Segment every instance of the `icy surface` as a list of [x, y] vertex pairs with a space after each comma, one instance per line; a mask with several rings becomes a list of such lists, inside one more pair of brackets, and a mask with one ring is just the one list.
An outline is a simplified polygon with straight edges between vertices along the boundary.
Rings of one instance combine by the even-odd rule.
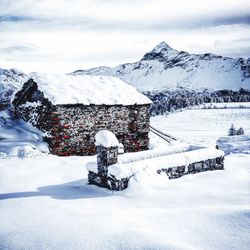
[[115, 134], [110, 131], [106, 130], [100, 130], [95, 136], [95, 145], [100, 145], [104, 147], [113, 147], [117, 146], [118, 148], [119, 143], [115, 135]]
[[138, 104], [147, 104], [151, 103], [150, 99], [140, 93], [136, 91], [136, 89], [117, 78], [109, 76], [76, 76], [59, 74], [37, 73], [30, 73], [24, 81], [24, 82], [31, 78], [37, 83], [38, 83], [38, 87], [44, 94], [53, 104], [77, 104], [77, 103], [86, 105], [93, 104], [101, 105], [102, 104], [110, 105], [117, 104], [129, 105]]

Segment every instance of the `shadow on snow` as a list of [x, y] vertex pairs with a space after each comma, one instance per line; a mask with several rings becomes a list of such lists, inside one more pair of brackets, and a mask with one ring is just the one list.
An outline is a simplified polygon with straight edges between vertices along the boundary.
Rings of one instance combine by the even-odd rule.
[[88, 185], [86, 179], [84, 180], [83, 179], [75, 181], [61, 184], [38, 187], [36, 191], [19, 192], [7, 193], [0, 194], [0, 200], [12, 199], [21, 198], [26, 198], [40, 196], [38, 197], [45, 196], [50, 197], [55, 199], [68, 200], [89, 198], [108, 197], [106, 196], [112, 195], [112, 191], [96, 187], [96, 186], [92, 185]]

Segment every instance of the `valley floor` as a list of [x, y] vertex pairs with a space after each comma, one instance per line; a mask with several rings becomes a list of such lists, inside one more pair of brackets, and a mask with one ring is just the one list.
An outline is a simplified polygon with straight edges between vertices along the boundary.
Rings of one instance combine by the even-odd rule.
[[[87, 185], [87, 173], [85, 166], [87, 162], [95, 160], [95, 157], [70, 157], [40, 156], [22, 159], [15, 157], [8, 159], [0, 159], [0, 249], [115, 249], [239, 249], [243, 250], [249, 249], [250, 241], [249, 237], [250, 223], [250, 150], [247, 145], [243, 151], [227, 155], [225, 159], [225, 170], [216, 171], [184, 176], [178, 179], [169, 180], [165, 174], [145, 173], [138, 174], [130, 180], [128, 189], [121, 192], [113, 192], [93, 186]], [[242, 126], [247, 134], [250, 134], [250, 110], [189, 110], [165, 116], [152, 117], [151, 124], [156, 127], [189, 142], [211, 146], [215, 146], [218, 137], [226, 135], [232, 122], [238, 127]]]

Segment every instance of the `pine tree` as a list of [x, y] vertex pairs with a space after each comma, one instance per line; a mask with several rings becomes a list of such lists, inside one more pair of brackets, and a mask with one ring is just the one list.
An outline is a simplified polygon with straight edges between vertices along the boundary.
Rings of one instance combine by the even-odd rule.
[[237, 135], [244, 135], [244, 131], [242, 127], [240, 127], [237, 131]]
[[233, 123], [232, 123], [230, 128], [228, 132], [228, 136], [232, 136], [237, 135], [237, 130], [235, 128]]

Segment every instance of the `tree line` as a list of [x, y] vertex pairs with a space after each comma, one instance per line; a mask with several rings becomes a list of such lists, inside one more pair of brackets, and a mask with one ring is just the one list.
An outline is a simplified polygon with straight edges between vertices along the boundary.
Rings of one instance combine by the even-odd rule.
[[157, 115], [164, 114], [168, 112], [172, 112], [176, 110], [206, 103], [218, 103], [241, 102], [250, 102], [250, 90], [245, 89], [241, 88], [237, 91], [229, 90], [222, 90], [212, 91], [207, 89], [199, 90], [194, 90], [183, 88], [178, 88], [174, 90], [149, 91], [143, 92], [147, 96], [151, 99], [153, 103], [151, 106], [150, 112], [152, 116]]

